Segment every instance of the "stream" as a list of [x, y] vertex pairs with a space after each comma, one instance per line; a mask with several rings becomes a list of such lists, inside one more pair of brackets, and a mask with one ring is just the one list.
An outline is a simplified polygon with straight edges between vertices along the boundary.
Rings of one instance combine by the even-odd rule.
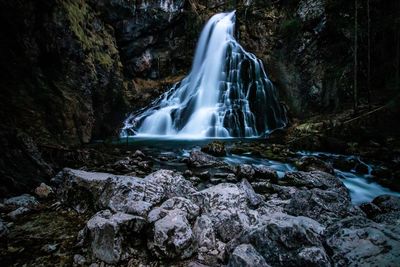
[[[312, 156], [324, 161], [332, 164], [334, 160], [340, 159], [343, 160], [357, 162], [365, 167], [366, 173], [361, 173], [355, 169], [347, 170], [336, 168], [334, 169], [335, 175], [341, 179], [350, 192], [353, 204], [360, 204], [365, 202], [369, 202], [379, 195], [386, 194], [400, 196], [400, 192], [396, 192], [377, 183], [374, 179], [371, 173], [375, 166], [362, 161], [359, 157], [321, 152], [299, 151], [296, 153], [294, 158], [288, 159], [288, 163], [255, 156], [250, 153], [239, 155], [230, 153], [230, 148], [237, 142], [257, 142], [261, 140], [257, 139], [233, 139], [223, 139], [227, 150], [227, 155], [219, 158], [230, 165], [248, 164], [259, 165], [264, 165], [277, 171], [279, 178], [283, 178], [286, 172], [295, 171], [297, 170], [293, 163], [296, 160], [306, 156]], [[139, 149], [154, 159], [155, 163], [153, 167], [155, 170], [160, 169], [169, 169], [183, 172], [188, 169], [183, 159], [188, 158], [191, 150], [198, 150], [215, 139], [205, 139], [183, 140], [171, 138], [157, 138], [131, 137], [129, 138], [121, 138], [118, 142], [119, 145], [125, 146], [130, 150], [134, 150]]]

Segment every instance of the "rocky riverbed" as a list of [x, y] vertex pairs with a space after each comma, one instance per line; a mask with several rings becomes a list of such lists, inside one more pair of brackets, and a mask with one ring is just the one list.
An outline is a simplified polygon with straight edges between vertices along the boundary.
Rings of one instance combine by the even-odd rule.
[[295, 168], [278, 171], [273, 165], [240, 163], [228, 160], [224, 145], [217, 142], [203, 147], [203, 152], [197, 149], [183, 151], [180, 156], [170, 152], [154, 156], [148, 151], [136, 151], [112, 163], [99, 165], [96, 172], [93, 167], [77, 169], [65, 168], [53, 177], [49, 185], [43, 184], [28, 194], [3, 200], [0, 206], [1, 214], [0, 232], [2, 243], [0, 250], [1, 262], [8, 266], [46, 266], [50, 265], [97, 266], [332, 266], [371, 265], [396, 266], [400, 257], [400, 198], [393, 195], [381, 195], [365, 203], [352, 203], [351, 193], [341, 177], [335, 176], [335, 169], [327, 163], [309, 156], [298, 161]]

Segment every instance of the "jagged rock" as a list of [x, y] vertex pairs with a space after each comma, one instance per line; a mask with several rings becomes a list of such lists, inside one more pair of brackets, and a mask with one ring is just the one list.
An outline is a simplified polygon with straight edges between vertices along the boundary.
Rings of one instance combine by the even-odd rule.
[[380, 195], [373, 200], [372, 203], [379, 207], [381, 211], [385, 213], [392, 212], [400, 211], [400, 197], [389, 195]]
[[0, 219], [0, 239], [7, 236], [9, 232], [8, 228], [2, 219]]
[[271, 266], [266, 263], [266, 262], [264, 258], [256, 251], [252, 245], [247, 244], [244, 244], [237, 246], [231, 255], [227, 266], [230, 267], [266, 267]]
[[211, 176], [210, 172], [208, 171], [204, 171], [198, 174], [198, 176], [203, 180], [209, 180]]
[[324, 190], [328, 189], [337, 188], [341, 188], [347, 189], [344, 185], [340, 180], [340, 179], [332, 175], [320, 171], [304, 172], [301, 171], [297, 172], [290, 172], [286, 173], [282, 181], [287, 185], [298, 187], [315, 188], [319, 188]]
[[145, 216], [152, 206], [162, 201], [165, 193], [163, 187], [154, 183], [143, 181], [145, 180], [139, 178], [126, 176], [115, 176], [111, 179], [109, 179], [98, 199], [99, 207], [104, 208], [108, 208], [114, 211], [114, 212], [119, 211], [132, 214]]
[[[151, 203], [144, 201], [139, 200], [137, 201], [133, 201], [130, 203], [128, 203], [128, 200], [126, 204], [129, 205], [131, 205], [126, 208], [126, 212], [128, 213], [137, 215], [142, 216], [146, 216], [150, 211], [153, 205], [153, 203]], [[110, 204], [110, 208], [112, 207]], [[118, 210], [116, 209], [114, 208], [114, 210]]]
[[276, 183], [278, 180], [278, 175], [276, 171], [268, 167], [261, 165], [253, 165], [255, 172], [255, 178], [263, 180], [268, 180], [274, 183]]
[[152, 161], [139, 161], [137, 165], [139, 169], [147, 173], [151, 171], [152, 169], [153, 164]]
[[365, 213], [367, 217], [371, 219], [382, 213], [382, 211], [379, 207], [372, 203], [363, 203], [360, 205], [360, 209]]
[[334, 174], [334, 170], [331, 164], [312, 156], [305, 156], [295, 162], [295, 166], [296, 166], [298, 170], [303, 171], [308, 171], [306, 172], [313, 171], [321, 171], [326, 172], [333, 175]]
[[132, 157], [137, 158], [139, 157], [143, 159], [147, 157], [146, 156], [142, 151], [138, 150], [136, 150], [132, 156]]
[[129, 246], [127, 245], [135, 242], [135, 235], [138, 240], [146, 224], [146, 220], [141, 217], [118, 212], [114, 214], [110, 210], [105, 210], [97, 213], [87, 222], [86, 226], [83, 230], [83, 242], [90, 244], [89, 249], [94, 257], [110, 264], [114, 264], [124, 259], [126, 250]]
[[290, 200], [289, 204], [285, 207], [285, 211], [293, 215], [300, 216], [298, 215], [309, 217], [327, 225], [338, 219], [342, 218], [350, 214], [351, 203], [349, 195], [344, 195], [339, 191], [332, 191], [315, 188], [315, 189], [300, 190], [296, 191]]
[[196, 191], [191, 182], [187, 180], [180, 174], [174, 172], [170, 170], [159, 170], [145, 177], [144, 180], [151, 183], [163, 188], [164, 192], [164, 199], [175, 197], [186, 197]]
[[77, 211], [82, 213], [91, 210], [97, 210], [107, 208], [117, 211], [135, 213], [135, 207], [139, 207], [140, 213], [146, 208], [142, 208], [143, 201], [151, 199], [154, 203], [160, 201], [163, 193], [162, 188], [147, 186], [143, 180], [135, 177], [127, 176], [119, 176], [106, 173], [89, 172], [71, 169], [66, 168], [51, 180], [57, 185], [57, 193], [61, 201], [72, 207]]
[[137, 166], [132, 162], [131, 158], [127, 157], [126, 158], [116, 161], [112, 166], [113, 169], [121, 173], [126, 173], [133, 172], [136, 170]]
[[175, 258], [184, 259], [188, 258], [195, 252], [194, 239], [190, 224], [184, 215], [180, 210], [173, 210], [168, 212], [165, 216], [154, 223], [152, 238], [148, 242], [149, 249], [159, 258], [164, 258], [171, 259]]
[[201, 181], [202, 180], [198, 177], [194, 176], [190, 177], [187, 179], [190, 181], [195, 185], [199, 184]]
[[193, 231], [197, 246], [198, 258], [201, 262], [205, 263], [210, 266], [215, 266], [220, 264], [224, 260], [225, 254], [225, 244], [217, 239], [213, 227], [213, 223], [211, 219], [206, 215], [201, 215], [196, 221], [193, 228]]
[[369, 219], [379, 223], [383, 223], [391, 225], [400, 225], [400, 198], [395, 196], [387, 195], [382, 195], [377, 197], [371, 202], [360, 205], [361, 210], [362, 209]]
[[272, 190], [272, 184], [269, 182], [252, 182], [251, 184], [255, 192], [262, 194], [270, 193]]
[[84, 266], [86, 262], [86, 258], [83, 256], [79, 254], [75, 254], [73, 258], [73, 262], [74, 260], [73, 265], [76, 266]]
[[186, 171], [182, 174], [187, 178], [189, 178], [193, 176], [193, 172], [190, 170], [184, 170]]
[[35, 189], [35, 193], [39, 198], [43, 198], [43, 199], [47, 198], [54, 193], [52, 188], [44, 183], [41, 183], [40, 186]]
[[4, 203], [5, 205], [17, 207], [22, 207], [31, 208], [35, 207], [40, 204], [39, 203], [34, 196], [32, 196], [28, 194], [23, 194], [23, 195], [15, 197], [10, 198], [5, 200]]
[[191, 201], [185, 198], [181, 197], [173, 197], [164, 202], [160, 207], [166, 210], [171, 210], [178, 209], [186, 213], [186, 216], [188, 220], [192, 220], [196, 218], [199, 214], [200, 208], [195, 204]]
[[147, 176], [143, 179], [131, 176], [114, 175], [105, 173], [98, 173], [69, 169], [65, 169], [52, 180], [58, 186], [58, 194], [62, 201], [73, 207], [76, 211], [83, 212], [89, 210], [110, 209], [115, 212], [117, 211], [144, 216], [150, 211], [151, 207], [169, 198], [189, 195], [195, 191], [192, 184], [180, 175], [168, 170], [160, 170]]
[[171, 259], [177, 257], [181, 259], [185, 259], [191, 256], [195, 250], [195, 241], [189, 220], [194, 220], [199, 214], [199, 207], [188, 199], [181, 197], [172, 197], [150, 212], [148, 216], [148, 221], [154, 225], [152, 231], [151, 238], [148, 242], [148, 247], [160, 258], [167, 258]]
[[247, 179], [251, 181], [255, 179], [255, 170], [252, 165], [246, 164], [242, 164], [238, 166], [237, 167], [236, 175], [240, 178], [244, 178]]
[[221, 241], [225, 242], [228, 241], [242, 231], [244, 226], [248, 224], [248, 215], [246, 214], [248, 210], [247, 195], [237, 186], [233, 184], [222, 183], [201, 191], [192, 195], [196, 203], [201, 209], [203, 214], [207, 215], [212, 220], [214, 229], [217, 235], [221, 236]]
[[200, 215], [202, 216], [198, 217], [194, 225], [193, 230], [195, 238], [199, 248], [204, 247], [209, 251], [213, 249], [215, 247], [216, 243], [216, 239], [215, 234], [213, 228], [213, 224], [210, 218], [206, 215]]
[[262, 201], [263, 200], [261, 196], [255, 193], [255, 192], [252, 187], [246, 179], [243, 179], [241, 183], [239, 184], [239, 188], [243, 190], [243, 191], [246, 195], [248, 201], [251, 206], [258, 206]]
[[398, 211], [396, 212], [392, 212], [376, 215], [373, 219], [375, 222], [387, 224], [395, 226], [396, 224], [399, 228], [400, 226], [400, 212]]
[[187, 199], [180, 197], [174, 197], [167, 200], [159, 207], [154, 208], [148, 215], [148, 222], [152, 223], [164, 217], [170, 213], [168, 212], [174, 211], [178, 212], [184, 216], [189, 220], [195, 219], [199, 214], [199, 207], [191, 201]]
[[272, 213], [265, 217], [261, 224], [246, 230], [228, 244], [228, 251], [232, 251], [241, 244], [250, 244], [263, 258], [268, 260], [268, 264], [275, 266], [330, 266], [330, 261], [325, 251], [321, 240], [324, 227], [317, 222], [309, 218], [303, 217], [295, 217], [281, 213]]
[[211, 155], [219, 157], [226, 156], [225, 144], [222, 142], [218, 141], [214, 141], [201, 148], [201, 151]]
[[292, 215], [309, 217], [327, 225], [337, 220], [358, 211], [356, 210], [351, 210], [351, 200], [348, 190], [340, 180], [340, 179], [327, 173], [317, 171], [313, 172], [297, 172], [287, 173], [284, 178], [283, 181], [287, 184], [307, 189], [294, 190], [291, 194], [289, 204], [285, 207], [285, 211]]
[[24, 207], [20, 207], [15, 210], [7, 214], [7, 215], [10, 219], [15, 220], [21, 216], [26, 214], [30, 212], [31, 210], [31, 209]]
[[236, 171], [236, 175], [240, 178], [244, 178], [250, 181], [252, 181], [256, 179], [263, 180], [268, 180], [275, 183], [278, 181], [278, 176], [276, 171], [272, 169], [262, 165], [261, 165], [240, 164], [242, 165], [237, 166]]
[[387, 225], [378, 224], [364, 217], [357, 216], [344, 219], [327, 228], [326, 233], [327, 238], [326, 243], [330, 250], [332, 259], [336, 266], [372, 266], [378, 264], [381, 266], [397, 266], [400, 255], [400, 232], [398, 226], [391, 227]]
[[195, 151], [191, 151], [190, 156], [187, 163], [189, 167], [194, 167], [198, 168], [203, 167], [215, 167], [224, 165], [224, 163], [216, 158], [212, 156], [200, 151], [194, 150]]

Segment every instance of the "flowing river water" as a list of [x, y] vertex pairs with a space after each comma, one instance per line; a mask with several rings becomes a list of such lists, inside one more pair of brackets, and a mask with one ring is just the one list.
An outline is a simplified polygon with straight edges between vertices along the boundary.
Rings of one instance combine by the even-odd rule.
[[[297, 170], [293, 162], [305, 156], [312, 156], [331, 164], [336, 160], [351, 161], [363, 166], [365, 171], [361, 172], [355, 169], [345, 170], [337, 168], [334, 169], [335, 175], [341, 179], [350, 192], [353, 204], [360, 204], [364, 202], [369, 202], [377, 196], [384, 194], [388, 194], [400, 196], [400, 192], [396, 192], [377, 183], [374, 179], [371, 173], [375, 166], [362, 161], [358, 157], [321, 152], [298, 151], [294, 157], [283, 162], [255, 156], [250, 153], [238, 155], [239, 154], [230, 153], [230, 149], [239, 141], [242, 143], [250, 143], [265, 142], [264, 140], [254, 139], [224, 139], [227, 150], [227, 155], [219, 158], [229, 165], [250, 164], [267, 166], [277, 171], [279, 177], [282, 178], [286, 172], [295, 171]], [[118, 144], [126, 146], [131, 150], [139, 149], [154, 159], [155, 163], [153, 167], [155, 170], [161, 168], [184, 172], [188, 168], [183, 159], [189, 157], [190, 151], [194, 150], [198, 150], [203, 146], [211, 142], [211, 139], [186, 140], [159, 138], [160, 139], [139, 137], [121, 138]]]

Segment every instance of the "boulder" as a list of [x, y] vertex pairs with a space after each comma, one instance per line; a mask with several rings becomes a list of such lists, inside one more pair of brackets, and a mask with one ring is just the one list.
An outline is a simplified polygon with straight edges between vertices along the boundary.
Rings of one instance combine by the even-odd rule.
[[160, 207], [160, 208], [167, 210], [172, 210], [177, 209], [182, 211], [185, 213], [188, 220], [194, 220], [199, 214], [200, 208], [195, 204], [191, 201], [185, 198], [181, 197], [173, 197], [164, 202]]
[[372, 221], [364, 217], [354, 216], [341, 220], [327, 228], [326, 233], [326, 243], [331, 252], [332, 259], [336, 266], [374, 266], [378, 264], [380, 266], [397, 266], [400, 255], [400, 232], [398, 227], [379, 224]]
[[45, 199], [49, 197], [50, 195], [54, 194], [53, 189], [49, 186], [44, 183], [41, 183], [35, 190], [35, 194], [40, 198]]
[[292, 196], [289, 203], [285, 208], [286, 212], [292, 215], [309, 217], [318, 221], [326, 225], [330, 224], [336, 220], [343, 218], [351, 214], [351, 200], [347, 193], [343, 195], [341, 191], [331, 190], [323, 190], [316, 188], [315, 189], [297, 190]]
[[264, 180], [268, 180], [271, 182], [276, 183], [278, 180], [278, 176], [277, 172], [273, 169], [263, 165], [253, 165], [253, 167], [255, 171], [255, 178], [257, 179]]
[[109, 179], [97, 201], [99, 207], [103, 209], [106, 208], [110, 209], [115, 212], [118, 211], [136, 215], [145, 216], [150, 211], [151, 207], [161, 202], [165, 197], [165, 192], [162, 186], [149, 182], [147, 182], [140, 178], [125, 176], [115, 176]]
[[84, 266], [86, 262], [86, 261], [85, 257], [79, 254], [75, 254], [73, 258], [73, 266]]
[[400, 227], [400, 212], [398, 211], [396, 212], [391, 212], [377, 215], [377, 216], [372, 219], [375, 221], [375, 222], [387, 224], [395, 226]]
[[225, 144], [223, 142], [219, 141], [214, 141], [201, 148], [201, 151], [211, 155], [219, 157], [226, 156]]
[[162, 188], [164, 192], [163, 198], [168, 199], [174, 197], [186, 197], [190, 195], [196, 191], [191, 182], [187, 180], [179, 173], [174, 172], [170, 170], [159, 170], [145, 177], [144, 181], [158, 186]]
[[380, 209], [383, 213], [394, 212], [400, 211], [400, 197], [389, 195], [381, 195], [377, 197], [371, 202], [374, 204], [378, 207], [380, 208]]
[[195, 150], [191, 151], [191, 152], [187, 163], [189, 167], [201, 168], [206, 167], [216, 167], [220, 166], [225, 165], [224, 163], [215, 157], [200, 151]]
[[230, 256], [229, 261], [227, 266], [230, 267], [266, 267], [271, 266], [266, 263], [266, 262], [264, 258], [256, 251], [252, 245], [248, 244], [244, 244], [237, 246], [233, 252]]
[[247, 179], [250, 181], [254, 180], [255, 179], [255, 175], [256, 173], [255, 169], [252, 165], [246, 164], [242, 164], [238, 166], [237, 167], [236, 173], [237, 177]]
[[136, 166], [130, 157], [126, 157], [126, 158], [121, 159], [112, 164], [112, 169], [120, 173], [128, 173], [135, 172], [136, 168], [137, 170], [137, 164]]
[[83, 242], [89, 244], [89, 250], [93, 256], [93, 257], [110, 264], [118, 263], [121, 260], [125, 259], [125, 255], [131, 243], [133, 243], [141, 238], [142, 232], [146, 225], [146, 221], [141, 217], [119, 212], [113, 213], [109, 210], [104, 210], [97, 213], [87, 222], [86, 226], [83, 230]]
[[207, 215], [211, 220], [216, 234], [220, 236], [221, 241], [225, 242], [230, 240], [243, 230], [244, 225], [248, 225], [248, 217], [247, 213], [248, 209], [248, 201], [246, 193], [237, 186], [237, 185], [225, 183], [221, 183], [192, 195], [195, 202], [201, 209], [203, 214]]
[[7, 214], [7, 218], [8, 216], [11, 220], [15, 220], [24, 215], [30, 212], [31, 210], [31, 209], [24, 207], [20, 207], [15, 210], [14, 210]]
[[252, 182], [251, 184], [255, 192], [259, 193], [260, 194], [267, 194], [273, 191], [273, 187], [271, 183], [269, 182]]
[[215, 248], [216, 243], [216, 239], [215, 234], [213, 228], [213, 224], [210, 218], [206, 215], [200, 215], [202, 216], [198, 217], [194, 225], [193, 230], [195, 239], [197, 244], [199, 248], [203, 247], [210, 251], [211, 250]]
[[142, 159], [146, 158], [146, 156], [142, 151], [138, 150], [137, 150], [133, 153], [132, 157], [137, 158], [142, 158]]
[[152, 232], [152, 235], [148, 242], [148, 247], [159, 259], [175, 259], [173, 258], [184, 259], [189, 258], [195, 251], [195, 246], [193, 234], [191, 227], [185, 215], [179, 210], [173, 210], [166, 213], [165, 216], [155, 222]]
[[22, 195], [6, 199], [4, 202], [4, 204], [8, 206], [18, 207], [33, 208], [40, 204], [39, 203], [34, 196], [32, 196], [28, 194], [24, 194]]
[[376, 222], [381, 223], [392, 225], [400, 225], [400, 198], [396, 196], [388, 195], [382, 195], [377, 197], [371, 202], [360, 205], [360, 207], [367, 216], [369, 218]]
[[77, 211], [82, 213], [87, 211], [96, 209], [99, 205], [98, 202], [105, 186], [113, 179], [114, 175], [106, 173], [90, 172], [65, 168], [56, 175], [51, 181], [57, 187], [57, 195], [63, 203], [73, 208]]
[[367, 217], [371, 219], [377, 216], [378, 215], [382, 214], [382, 210], [376, 205], [372, 203], [363, 203], [358, 207], [364, 212]]
[[289, 196], [290, 201], [285, 208], [285, 211], [292, 215], [309, 217], [327, 225], [346, 216], [359, 212], [358, 210], [352, 208], [351, 199], [348, 190], [339, 178], [324, 172], [316, 171], [312, 172], [292, 172], [285, 175], [283, 182], [285, 185], [289, 185], [287, 188], [295, 187], [288, 196]]
[[255, 192], [249, 182], [245, 179], [243, 179], [239, 185], [239, 187], [246, 195], [248, 201], [251, 206], [258, 206], [263, 200], [261, 196], [255, 193]]
[[298, 187], [304, 187], [309, 189], [316, 188], [322, 189], [322, 190], [338, 188], [346, 190], [346, 188], [341, 180], [335, 176], [329, 174], [325, 172], [318, 171], [306, 172], [299, 171], [297, 172], [287, 172], [282, 180], [282, 182], [286, 185]]
[[321, 241], [324, 227], [317, 222], [309, 218], [299, 216], [295, 217], [282, 213], [269, 213], [261, 223], [244, 231], [237, 237], [232, 240], [228, 245], [228, 251], [234, 251], [240, 244], [250, 244], [263, 258], [268, 260], [268, 264], [272, 266], [330, 266], [330, 261]]
[[312, 171], [321, 171], [326, 172], [330, 174], [334, 174], [334, 170], [332, 166], [332, 164], [328, 163], [317, 158], [312, 156], [304, 156], [297, 161], [296, 160], [295, 165], [299, 171], [308, 171], [306, 172]]
[[216, 236], [213, 228], [213, 224], [211, 219], [206, 215], [202, 215], [198, 217], [194, 225], [193, 230], [194, 235], [197, 246], [198, 260], [210, 266], [215, 266], [219, 265], [224, 260], [225, 256], [225, 243], [221, 242]]
[[115, 175], [105, 173], [89, 172], [78, 170], [68, 169], [64, 169], [52, 180], [58, 186], [57, 193], [62, 202], [72, 207], [80, 213], [90, 210], [110, 209], [115, 212], [117, 211], [142, 216], [146, 216], [153, 206], [169, 198], [189, 195], [195, 191], [194, 186], [181, 175], [169, 170], [160, 170], [147, 176], [143, 179], [132, 176]]

